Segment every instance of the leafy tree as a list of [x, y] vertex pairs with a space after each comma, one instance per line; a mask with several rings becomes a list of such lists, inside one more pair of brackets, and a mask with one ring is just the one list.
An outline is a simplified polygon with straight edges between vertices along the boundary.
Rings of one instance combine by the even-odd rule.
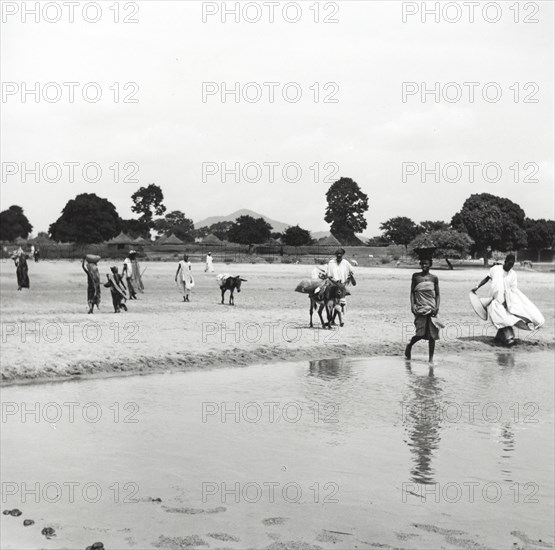
[[146, 239], [150, 239], [150, 229], [148, 223], [137, 219], [120, 219], [121, 231], [122, 231], [133, 238], [142, 237]]
[[422, 221], [419, 225], [419, 231], [423, 233], [429, 233], [433, 231], [448, 230], [450, 225], [445, 222], [441, 221], [433, 221], [428, 220]]
[[95, 194], [84, 193], [67, 202], [58, 220], [50, 225], [49, 232], [53, 239], [58, 241], [84, 243], [99, 243], [117, 235], [121, 229], [120, 219], [114, 205], [106, 199], [99, 197]]
[[383, 238], [397, 245], [404, 245], [406, 250], [408, 244], [419, 234], [419, 229], [413, 220], [407, 217], [394, 217], [381, 224], [380, 228], [383, 232]]
[[160, 218], [154, 221], [154, 228], [160, 233], [167, 235], [173, 234], [180, 239], [186, 242], [193, 242], [195, 237], [194, 224], [192, 220], [187, 218], [183, 212], [179, 211], [172, 211], [163, 218]]
[[278, 240], [283, 238], [284, 233], [280, 232], [272, 232], [270, 236], [271, 236], [271, 238]]
[[547, 249], [551, 249], [555, 248], [555, 221], [543, 219], [533, 219], [525, 218], [525, 227], [529, 248], [537, 252], [537, 260], [540, 261], [541, 257], [541, 251]]
[[141, 214], [140, 220], [150, 225], [154, 215], [162, 216], [166, 212], [166, 208], [163, 204], [164, 197], [161, 188], [155, 184], [150, 184], [146, 187], [142, 187], [131, 196], [133, 203], [131, 209], [134, 213]]
[[13, 241], [19, 237], [26, 239], [32, 231], [33, 227], [25, 215], [22, 208], [16, 205], [12, 205], [7, 210], [0, 212], [0, 240]]
[[51, 239], [47, 232], [41, 231], [40, 233], [39, 231], [35, 240], [37, 241], [44, 242], [51, 242]]
[[366, 245], [372, 247], [386, 247], [393, 243], [381, 235], [377, 236], [375, 236], [371, 238], [367, 241]]
[[291, 246], [302, 246], [311, 244], [314, 241], [309, 231], [300, 227], [299, 225], [289, 227], [284, 231], [283, 236], [283, 244]]
[[472, 239], [467, 234], [451, 229], [443, 229], [426, 233], [422, 233], [417, 236], [409, 243], [409, 247], [415, 256], [417, 256], [416, 250], [420, 248], [432, 247], [436, 247], [432, 257], [445, 259], [451, 271], [454, 268], [448, 258], [463, 258], [468, 254], [473, 243]]
[[325, 221], [331, 224], [330, 229], [332, 233], [343, 243], [348, 245], [352, 244], [357, 245], [362, 243], [357, 237], [356, 239], [355, 233], [360, 233], [368, 226], [364, 216], [368, 208], [368, 196], [362, 192], [358, 184], [350, 178], [341, 178], [331, 185], [326, 194], [328, 204], [325, 214]]
[[527, 237], [524, 228], [525, 213], [519, 205], [507, 199], [486, 193], [471, 195], [465, 202], [460, 212], [453, 217], [451, 224], [454, 229], [464, 229], [475, 242], [476, 250], [485, 258], [483, 263], [487, 265], [487, 253], [488, 247], [501, 251], [515, 250], [527, 246]]
[[221, 240], [228, 240], [228, 234], [229, 230], [234, 223], [230, 221], [223, 221], [221, 222], [217, 222], [213, 224], [209, 227], [209, 233], [213, 234]]
[[263, 218], [254, 219], [252, 216], [244, 215], [237, 218], [228, 231], [228, 237], [231, 242], [243, 244], [260, 244], [266, 242], [270, 237], [272, 229], [272, 226], [266, 222]]

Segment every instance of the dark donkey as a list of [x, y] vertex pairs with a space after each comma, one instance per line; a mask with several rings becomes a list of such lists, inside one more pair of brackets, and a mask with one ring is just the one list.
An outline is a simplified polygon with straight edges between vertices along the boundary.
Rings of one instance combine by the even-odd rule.
[[[310, 304], [310, 327], [313, 328], [313, 312], [316, 308], [323, 328], [331, 328], [332, 321], [338, 314], [340, 325], [342, 328], [344, 325], [341, 308], [339, 305], [341, 299], [347, 295], [347, 290], [345, 284], [327, 279], [327, 283], [321, 293], [317, 293], [313, 292], [309, 294]], [[321, 313], [325, 307], [327, 318], [327, 323], [325, 323]]]
[[236, 289], [238, 293], [241, 292], [241, 283], [247, 281], [239, 277], [241, 276], [236, 276], [234, 277], [229, 277], [226, 279], [221, 287], [221, 291], [222, 297], [221, 304], [224, 304], [224, 298], [225, 292], [229, 290], [230, 292], [229, 304], [234, 306], [234, 292]]

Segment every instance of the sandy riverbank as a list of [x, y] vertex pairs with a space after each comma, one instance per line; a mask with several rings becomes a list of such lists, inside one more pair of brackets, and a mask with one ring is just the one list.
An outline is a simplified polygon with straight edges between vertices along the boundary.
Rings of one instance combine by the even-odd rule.
[[[189, 303], [184, 303], [174, 281], [176, 264], [149, 262], [144, 277], [146, 292], [129, 304], [129, 313], [114, 315], [109, 290], [103, 288], [100, 312], [87, 316], [85, 275], [77, 262], [30, 263], [31, 289], [17, 292], [14, 265], [4, 261], [0, 266], [2, 314], [2, 379], [4, 384], [78, 377], [193, 369], [299, 359], [344, 356], [400, 355], [413, 328], [408, 299], [411, 270], [391, 268], [357, 268], [357, 285], [349, 299], [345, 326], [331, 331], [308, 328], [308, 297], [293, 291], [299, 280], [309, 275], [311, 267], [303, 265], [217, 265], [216, 272], [238, 274], [247, 279], [234, 307], [220, 304], [220, 294], [213, 274], [204, 274], [202, 264], [192, 264], [196, 285]], [[450, 271], [438, 270], [442, 295], [441, 316], [448, 326], [435, 353], [440, 364], [442, 353], [459, 354], [492, 349], [494, 329], [476, 317], [468, 301], [468, 290], [486, 274], [482, 268]], [[536, 333], [520, 332], [519, 349], [534, 350], [554, 349], [554, 278], [552, 273], [519, 271], [519, 286], [540, 308], [546, 319], [546, 325]], [[414, 357], [425, 356], [426, 345], [415, 346]], [[100, 267], [103, 281], [110, 264], [102, 261]]]

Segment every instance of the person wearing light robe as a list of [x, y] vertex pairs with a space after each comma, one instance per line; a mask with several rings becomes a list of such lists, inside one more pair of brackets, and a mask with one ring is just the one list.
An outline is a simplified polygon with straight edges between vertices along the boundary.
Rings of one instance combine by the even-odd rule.
[[439, 282], [437, 276], [430, 274], [430, 270], [432, 263], [432, 259], [421, 259], [420, 264], [422, 271], [418, 273], [414, 273], [412, 277], [410, 299], [412, 313], [415, 317], [414, 322], [416, 330], [415, 334], [405, 349], [405, 357], [410, 360], [412, 348], [415, 343], [421, 340], [428, 340], [429, 354], [429, 362], [432, 364], [435, 350], [435, 343], [439, 338], [439, 330], [435, 319], [439, 311], [440, 301]]
[[[342, 248], [338, 248], [335, 253], [335, 257], [328, 262], [325, 273], [325, 277], [330, 280], [336, 282], [340, 282], [346, 285], [352, 284], [354, 287], [356, 284], [353, 267], [348, 261], [344, 259], [345, 250]], [[326, 279], [323, 284], [314, 291], [321, 297], [323, 297], [323, 292], [328, 283]], [[341, 298], [339, 303], [343, 311], [346, 304], [346, 298]]]
[[178, 263], [177, 273], [176, 271], [175, 280], [178, 284], [183, 295], [183, 302], [190, 302], [189, 295], [194, 285], [194, 280], [192, 274], [192, 267], [187, 255], [184, 255], [182, 260]]
[[512, 254], [507, 254], [503, 265], [496, 265], [491, 268], [488, 275], [471, 291], [475, 294], [479, 288], [491, 281], [490, 295], [491, 301], [487, 308], [488, 317], [491, 322], [498, 330], [495, 340], [511, 347], [515, 342], [514, 325], [526, 331], [540, 328], [546, 320], [536, 306], [517, 288], [517, 274], [513, 269], [516, 257]]
[[205, 272], [214, 272], [213, 262], [213, 258], [211, 252], [208, 252], [208, 253], [206, 257], [206, 261]]

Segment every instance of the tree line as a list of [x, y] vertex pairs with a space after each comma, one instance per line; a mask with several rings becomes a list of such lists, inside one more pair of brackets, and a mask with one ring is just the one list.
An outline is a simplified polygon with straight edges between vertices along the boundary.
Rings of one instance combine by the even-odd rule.
[[[303, 246], [315, 243], [311, 233], [299, 225], [289, 227], [282, 233], [277, 232], [262, 218], [256, 219], [250, 216], [241, 216], [234, 221], [226, 221], [195, 229], [193, 221], [178, 209], [167, 213], [162, 189], [153, 183], [139, 189], [131, 195], [131, 211], [139, 216], [131, 219], [122, 219], [111, 202], [92, 193], [83, 193], [68, 201], [57, 220], [50, 225], [47, 234], [43, 232], [39, 236], [57, 241], [88, 244], [104, 242], [123, 232], [134, 238], [141, 237], [149, 239], [152, 231], [165, 236], [172, 234], [187, 243], [212, 233], [221, 240], [242, 244], [263, 244], [273, 238], [288, 246]], [[366, 244], [373, 246], [404, 245], [405, 249], [434, 248], [435, 257], [448, 259], [462, 257], [474, 252], [486, 260], [491, 250], [506, 251], [528, 248], [537, 251], [555, 248], [555, 220], [527, 218], [522, 208], [511, 200], [486, 193], [471, 195], [449, 222], [428, 220], [417, 223], [407, 217], [401, 216], [391, 218], [380, 224], [381, 235], [374, 237]], [[368, 227], [365, 216], [369, 206], [368, 197], [352, 178], [341, 178], [330, 186], [326, 194], [327, 204], [324, 219], [330, 225], [331, 233], [344, 245], [364, 245], [356, 235]], [[0, 214], [0, 241], [14, 241], [17, 237], [28, 238], [33, 228], [20, 206], [13, 205]]]

